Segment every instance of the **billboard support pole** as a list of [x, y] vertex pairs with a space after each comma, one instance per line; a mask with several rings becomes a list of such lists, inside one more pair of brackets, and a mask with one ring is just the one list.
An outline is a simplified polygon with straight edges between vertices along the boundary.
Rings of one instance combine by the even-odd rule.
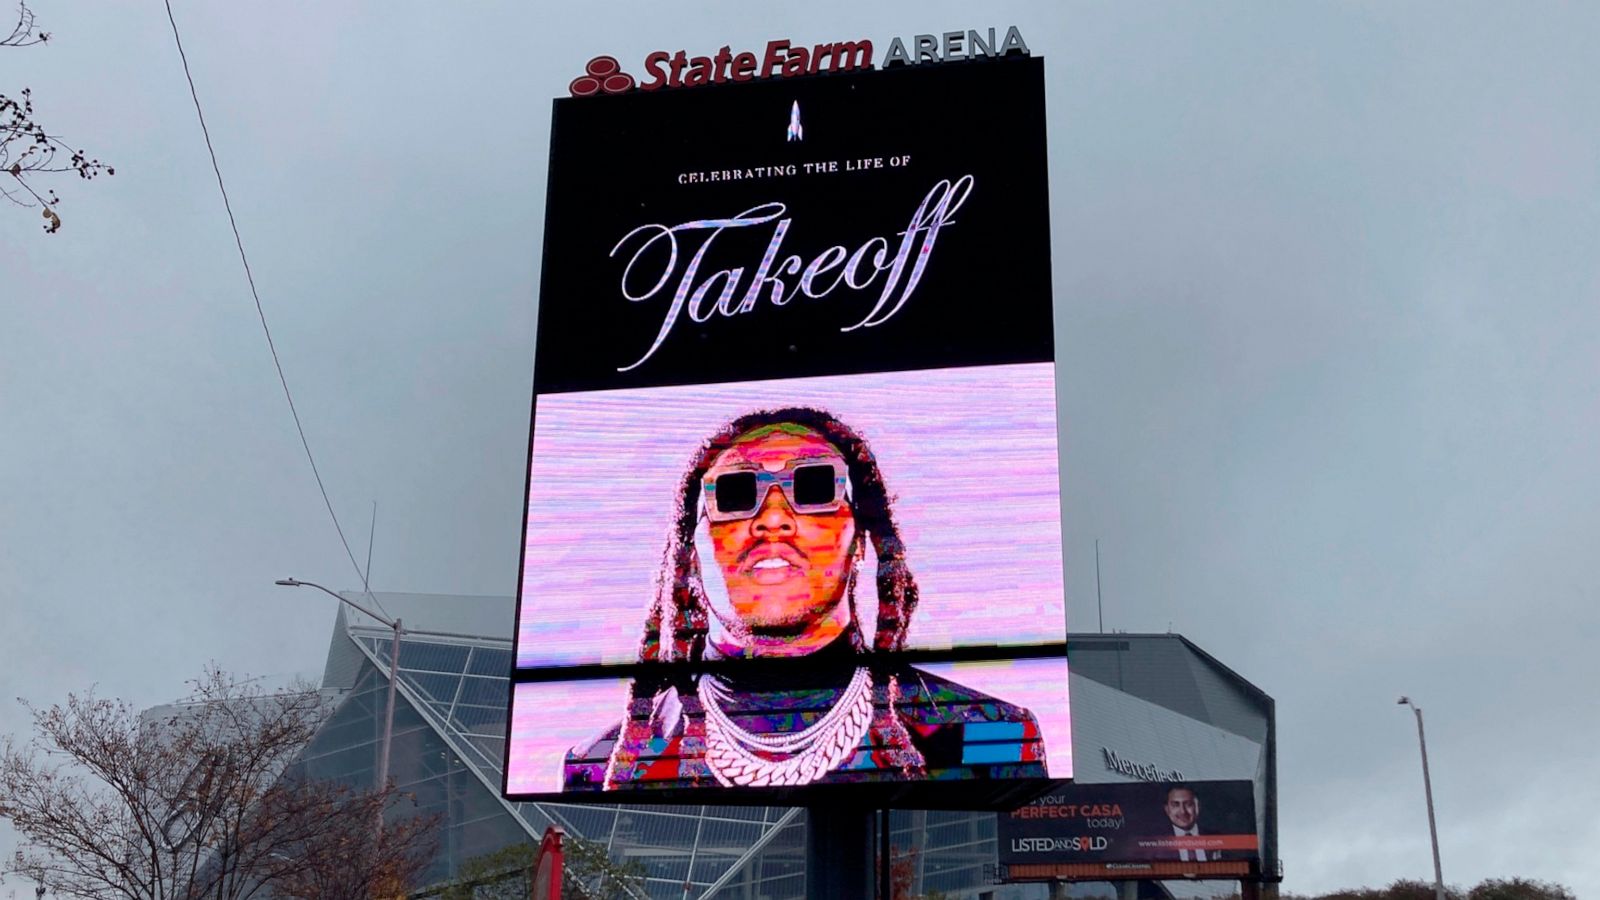
[[807, 897], [843, 900], [857, 900], [874, 895], [873, 863], [876, 840], [874, 829], [875, 810], [871, 807], [841, 805], [807, 807]]
[[892, 837], [890, 810], [886, 807], [879, 811], [879, 838], [876, 870], [877, 874], [877, 892], [876, 897], [880, 900], [891, 900], [893, 892]]

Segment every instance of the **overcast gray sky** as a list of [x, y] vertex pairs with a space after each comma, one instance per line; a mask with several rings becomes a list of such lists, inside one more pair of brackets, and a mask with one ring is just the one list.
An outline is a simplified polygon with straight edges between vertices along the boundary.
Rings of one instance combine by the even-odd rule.
[[[1108, 628], [1183, 632], [1278, 699], [1284, 887], [1303, 892], [1431, 874], [1414, 728], [1395, 696], [1409, 693], [1426, 709], [1445, 874], [1455, 883], [1515, 874], [1555, 880], [1600, 897], [1600, 691], [1600, 184], [1600, 83], [1594, 57], [1600, 10], [1585, 3], [811, 3], [799, 5], [178, 2], [175, 11], [269, 319], [336, 508], [363, 556], [369, 501], [379, 502], [374, 588], [426, 592], [514, 594], [550, 105], [592, 55], [609, 51], [634, 68], [648, 51], [756, 47], [776, 36], [807, 42], [1016, 24], [1047, 65], [1054, 274], [1069, 616], [1080, 631], [1095, 625], [1093, 539], [1101, 538]], [[50, 46], [0, 51], [0, 93], [31, 85], [42, 120], [118, 168], [115, 178], [61, 184], [63, 230], [45, 237], [36, 211], [0, 209], [0, 696], [50, 702], [91, 684], [144, 705], [174, 698], [208, 661], [272, 678], [319, 674], [333, 612], [326, 597], [273, 587], [286, 574], [346, 589], [357, 584], [306, 466], [244, 281], [161, 3], [35, 2]], [[953, 128], [984, 129], [984, 109], [951, 110]], [[0, 702], [0, 733], [24, 729], [24, 714]]]

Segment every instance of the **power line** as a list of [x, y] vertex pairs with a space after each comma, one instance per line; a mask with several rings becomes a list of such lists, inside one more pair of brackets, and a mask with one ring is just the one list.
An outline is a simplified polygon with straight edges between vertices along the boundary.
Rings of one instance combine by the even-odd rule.
[[387, 615], [387, 611], [371, 592], [365, 573], [357, 562], [340, 524], [326, 489], [293, 398], [268, 324], [225, 185], [172, 10], [170, 0], [163, 1], [216, 179], [230, 225], [258, 315], [280, 383], [306, 456], [328, 513], [353, 568], [361, 580], [367, 596]]

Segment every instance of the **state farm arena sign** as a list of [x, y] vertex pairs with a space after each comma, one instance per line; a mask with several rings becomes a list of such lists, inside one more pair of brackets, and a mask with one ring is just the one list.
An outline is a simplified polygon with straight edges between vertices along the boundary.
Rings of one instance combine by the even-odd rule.
[[[613, 56], [598, 56], [588, 62], [585, 72], [568, 85], [573, 97], [743, 82], [877, 68], [874, 41], [864, 39], [803, 45], [783, 39], [769, 41], [760, 51], [735, 51], [729, 44], [705, 55], [691, 55], [685, 50], [652, 52], [643, 59], [640, 78], [623, 70], [622, 64]], [[1010, 26], [1002, 33], [998, 28], [912, 35], [909, 44], [897, 36], [891, 39], [881, 62], [885, 69], [904, 65], [924, 65], [1031, 53], [1017, 26]]]

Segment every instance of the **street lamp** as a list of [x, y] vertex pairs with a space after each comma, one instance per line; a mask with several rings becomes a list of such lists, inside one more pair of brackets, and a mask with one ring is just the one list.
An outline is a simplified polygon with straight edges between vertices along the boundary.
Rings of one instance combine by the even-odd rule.
[[[376, 779], [378, 791], [386, 790], [388, 786], [388, 775], [395, 704], [395, 696], [402, 631], [402, 624], [399, 618], [389, 619], [321, 585], [292, 578], [275, 580], [275, 585], [293, 587], [310, 587], [321, 591], [393, 629], [389, 678], [383, 736], [380, 748]], [[378, 828], [381, 834], [382, 816], [380, 809], [378, 820]]]
[[1398, 705], [1410, 706], [1415, 715], [1420, 746], [1429, 825], [1435, 875], [1435, 890], [1436, 900], [1446, 900], [1442, 872], [1430, 780], [1423, 722], [1422, 710], [1414, 704], [1408, 696], [1401, 696], [1397, 701]]

